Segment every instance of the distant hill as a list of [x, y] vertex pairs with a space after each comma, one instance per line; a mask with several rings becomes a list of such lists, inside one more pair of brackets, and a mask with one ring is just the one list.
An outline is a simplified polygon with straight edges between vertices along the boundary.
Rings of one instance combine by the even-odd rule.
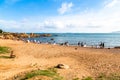
[[120, 33], [120, 31], [113, 31], [115, 32], [111, 32], [114, 33]]

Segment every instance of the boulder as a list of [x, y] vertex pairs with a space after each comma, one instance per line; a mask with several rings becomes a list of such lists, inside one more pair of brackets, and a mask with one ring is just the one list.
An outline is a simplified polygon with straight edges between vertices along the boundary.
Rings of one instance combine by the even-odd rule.
[[69, 69], [69, 66], [65, 64], [59, 64], [55, 67], [57, 68], [64, 69]]
[[33, 38], [36, 37], [40, 37], [40, 34], [31, 33], [30, 32], [29, 37]]
[[10, 34], [8, 34], [4, 35], [4, 38], [7, 39], [14, 39], [15, 37], [14, 36]]

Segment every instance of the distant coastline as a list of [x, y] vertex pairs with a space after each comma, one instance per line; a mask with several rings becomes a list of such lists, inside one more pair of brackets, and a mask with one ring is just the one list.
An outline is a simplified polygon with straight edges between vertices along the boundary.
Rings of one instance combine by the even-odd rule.
[[114, 33], [120, 33], [120, 31], [113, 31], [115, 32], [111, 32]]

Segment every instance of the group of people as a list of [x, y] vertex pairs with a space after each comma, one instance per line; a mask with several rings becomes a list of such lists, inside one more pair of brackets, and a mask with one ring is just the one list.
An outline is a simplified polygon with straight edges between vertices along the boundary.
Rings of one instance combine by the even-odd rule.
[[[41, 44], [42, 42], [38, 40], [38, 41], [34, 39], [35, 40], [23, 40], [27, 43], [31, 42], [34, 43]], [[83, 47], [87, 47], [87, 44], [84, 42], [80, 42], [80, 40], [77, 44], [78, 46]], [[105, 46], [104, 42], [100, 42], [100, 44], [96, 45], [96, 48], [104, 48]], [[69, 42], [67, 41], [63, 43], [60, 43], [60, 45], [62, 45], [69, 46]], [[55, 41], [49, 42], [47, 40], [46, 44], [51, 44], [56, 45], [56, 42]], [[93, 47], [93, 46], [94, 45], [90, 46]]]
[[[105, 43], [103, 42], [99, 43], [101, 44], [96, 45], [96, 48], [104, 48], [105, 47]], [[78, 46], [85, 47], [87, 47], [86, 43], [82, 42], [79, 41], [78, 44]], [[93, 48], [93, 45], [92, 46]]]
[[[32, 40], [22, 40], [26, 43], [31, 43], [29, 42], [39, 44], [44, 43], [39, 40], [34, 40], [36, 39]], [[47, 41], [46, 40], [45, 44], [52, 44], [56, 45], [56, 42], [54, 41], [51, 42]]]
[[79, 41], [78, 44], [78, 46], [85, 47], [86, 47], [86, 43], [82, 42]]
[[60, 45], [64, 45], [69, 46], [69, 42], [67, 41], [63, 43], [60, 43]]
[[33, 40], [22, 40], [27, 43], [33, 42], [31, 43], [36, 43], [41, 44], [41, 41], [37, 40], [39, 41]]
[[100, 48], [104, 48], [105, 47], [104, 42], [101, 42], [99, 45]]

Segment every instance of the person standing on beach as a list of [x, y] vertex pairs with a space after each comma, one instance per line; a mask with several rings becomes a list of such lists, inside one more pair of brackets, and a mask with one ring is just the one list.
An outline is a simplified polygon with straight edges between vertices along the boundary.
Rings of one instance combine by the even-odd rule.
[[56, 42], [54, 40], [53, 45], [56, 45]]
[[64, 43], [64, 45], [69, 46], [69, 45], [68, 41]]
[[80, 44], [80, 40], [78, 43], [78, 46], [80, 46], [81, 42]]
[[104, 41], [102, 44], [102, 48], [104, 48]]
[[86, 43], [84, 43], [83, 47], [87, 47]]
[[81, 47], [85, 46], [84, 45], [82, 41], [81, 43]]
[[104, 42], [101, 42], [99, 46], [101, 47], [99, 48], [104, 48]]

